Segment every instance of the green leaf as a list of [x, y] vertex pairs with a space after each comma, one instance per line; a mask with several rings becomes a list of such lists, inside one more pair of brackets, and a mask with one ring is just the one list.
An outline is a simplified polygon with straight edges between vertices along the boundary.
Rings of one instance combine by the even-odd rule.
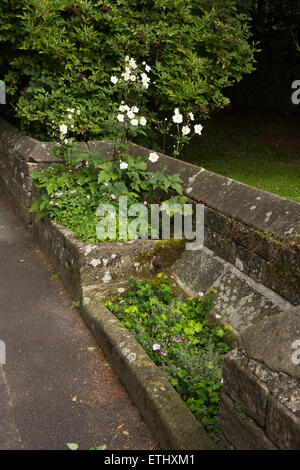
[[97, 450], [101, 451], [102, 450], [106, 450], [107, 448], [108, 447], [104, 444], [104, 445], [95, 447], [91, 447], [89, 450]]
[[41, 198], [39, 198], [35, 200], [32, 204], [30, 209], [30, 213], [34, 212], [38, 212], [40, 210]]

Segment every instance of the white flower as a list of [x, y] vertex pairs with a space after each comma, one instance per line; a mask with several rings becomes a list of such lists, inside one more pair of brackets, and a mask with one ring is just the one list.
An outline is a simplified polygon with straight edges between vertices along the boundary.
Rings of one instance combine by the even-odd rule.
[[130, 74], [131, 72], [131, 68], [127, 66], [125, 68], [125, 72]]
[[120, 169], [127, 169], [128, 168], [128, 164], [126, 162], [120, 161]]
[[119, 108], [119, 111], [124, 112], [129, 111], [130, 109], [127, 105], [121, 104]]
[[130, 78], [130, 74], [126, 72], [122, 74], [123, 77], [125, 81], [128, 81]]
[[138, 126], [138, 119], [132, 119], [131, 121], [131, 125], [134, 126]]
[[80, 115], [80, 110], [77, 110], [77, 115]]
[[143, 82], [150, 82], [150, 79], [146, 73], [142, 73], [141, 76]]
[[202, 129], [203, 131], [203, 126], [200, 124], [198, 124], [194, 126], [194, 132], [197, 134], [201, 135]]
[[117, 120], [120, 122], [124, 122], [124, 115], [122, 114], [118, 114], [117, 116]]
[[191, 129], [187, 126], [183, 126], [182, 131], [183, 135], [188, 135], [190, 133]]
[[67, 110], [65, 111], [69, 112], [74, 113], [75, 109], [73, 108], [67, 108]]
[[72, 114], [68, 114], [67, 116], [69, 120], [73, 119], [73, 115]]
[[191, 111], [189, 114], [190, 119], [193, 121], [194, 121], [194, 115]]
[[129, 56], [126, 56], [125, 58], [125, 62], [128, 62], [130, 60]]
[[148, 88], [149, 87], [150, 79], [147, 75], [148, 74], [142, 73], [141, 75], [142, 83], [145, 88]]
[[59, 129], [60, 129], [60, 134], [63, 135], [67, 134], [67, 132], [68, 130], [66, 125], [64, 124], [62, 125], [61, 125]]
[[153, 346], [153, 350], [156, 351], [154, 350], [159, 350], [161, 346], [159, 344], [155, 343]]
[[112, 76], [111, 78], [111, 82], [114, 84], [116, 84], [118, 82], [118, 78], [116, 76]]
[[131, 109], [131, 111], [135, 112], [133, 113], [138, 113], [139, 112], [139, 108], [138, 108], [135, 106], [134, 105]]
[[69, 140], [68, 142], [68, 139], [65, 139], [64, 142], [66, 144], [68, 144]]
[[145, 126], [147, 122], [146, 118], [142, 116], [140, 118], [140, 124], [143, 126]]
[[149, 155], [148, 159], [153, 163], [157, 162], [159, 158], [159, 155], [155, 152], [151, 152]]
[[131, 110], [130, 109], [127, 113], [127, 115], [129, 119], [133, 119], [135, 116], [134, 112]]
[[146, 72], [150, 72], [151, 71], [151, 67], [149, 65], [145, 65], [145, 68]]
[[179, 124], [183, 122], [183, 118], [182, 114], [174, 114], [173, 118], [172, 118], [174, 123], [175, 123]]
[[99, 259], [95, 259], [95, 258], [91, 260], [89, 264], [93, 266], [94, 267], [96, 267], [101, 264], [101, 260]]
[[180, 114], [179, 108], [175, 108], [174, 113], [176, 115]]
[[136, 76], [135, 75], [131, 75], [130, 78], [130, 80], [134, 82], [135, 80], [136, 82]]
[[134, 69], [138, 67], [137, 66], [135, 61], [132, 57], [129, 61], [129, 65]]

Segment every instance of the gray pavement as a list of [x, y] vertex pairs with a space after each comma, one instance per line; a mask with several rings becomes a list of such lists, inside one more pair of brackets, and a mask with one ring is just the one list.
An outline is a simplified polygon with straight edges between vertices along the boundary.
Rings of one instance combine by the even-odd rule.
[[61, 281], [50, 279], [54, 272], [13, 212], [3, 194], [0, 198], [0, 339], [6, 343], [6, 364], [0, 367], [0, 449], [67, 449], [67, 443], [77, 443], [80, 449], [87, 449], [95, 445], [106, 445], [108, 449], [155, 449], [158, 445], [127, 393], [110, 367], [107, 359], [97, 345], [77, 310], [70, 310], [72, 300], [62, 286]]

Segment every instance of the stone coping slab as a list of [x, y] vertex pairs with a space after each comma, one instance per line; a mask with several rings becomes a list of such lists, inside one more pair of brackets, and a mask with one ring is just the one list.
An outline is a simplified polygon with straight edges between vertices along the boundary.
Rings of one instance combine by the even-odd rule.
[[196, 296], [200, 291], [208, 292], [212, 286], [215, 290], [214, 303], [214, 313], [221, 316], [222, 323], [229, 325], [233, 327], [237, 335], [259, 321], [269, 317], [292, 307], [292, 304], [261, 283], [259, 283], [244, 274], [236, 267], [217, 256], [205, 246], [203, 249], [195, 252], [185, 251], [179, 259], [174, 264], [171, 269], [182, 288], [187, 287], [190, 291], [189, 295]]
[[298, 306], [263, 319], [257, 322], [243, 332], [240, 339], [241, 343], [241, 348], [244, 349], [251, 358], [266, 365], [270, 369], [276, 372], [281, 372], [300, 380], [300, 306]]

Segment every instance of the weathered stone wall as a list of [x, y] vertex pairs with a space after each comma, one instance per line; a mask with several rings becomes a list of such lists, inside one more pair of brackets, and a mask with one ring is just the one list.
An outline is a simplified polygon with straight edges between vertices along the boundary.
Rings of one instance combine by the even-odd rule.
[[[236, 266], [240, 271], [266, 286], [296, 306], [300, 303], [300, 204], [213, 173], [199, 167], [162, 155], [154, 168], [164, 169], [167, 173], [179, 173], [184, 181], [184, 193], [197, 203], [201, 202], [205, 204], [205, 245], [222, 258]], [[32, 221], [28, 211], [36, 193], [29, 173], [54, 164], [55, 160], [50, 150], [54, 143], [41, 143], [23, 135], [15, 128], [0, 118], [0, 181], [8, 195], [15, 203], [21, 217], [28, 224]], [[114, 146], [112, 142], [89, 142], [80, 146], [84, 149], [97, 147], [109, 158], [113, 158]], [[133, 145], [132, 150], [133, 155], [149, 155], [148, 149]]]
[[259, 322], [245, 331], [241, 337], [239, 347], [229, 353], [226, 358], [223, 371], [224, 391], [222, 395], [220, 421], [222, 433], [221, 446], [225, 449], [242, 449], [247, 450], [280, 449], [299, 450], [300, 446], [300, 306], [272, 316]]
[[[291, 304], [298, 305], [300, 297], [300, 265], [299, 252], [300, 204], [217, 175], [195, 166], [161, 155], [156, 167], [171, 173], [179, 173], [183, 179], [185, 194], [196, 203], [205, 203], [205, 249], [201, 254], [185, 253], [179, 263], [174, 266], [174, 274], [179, 273], [189, 288], [194, 289], [202, 282], [204, 291], [213, 284], [217, 289], [217, 301], [218, 311], [224, 313], [223, 319], [233, 323], [240, 335], [238, 348], [227, 355], [224, 368], [224, 388], [221, 411], [222, 447], [240, 449], [294, 449], [300, 447], [300, 407], [299, 366], [291, 361], [293, 341], [300, 340], [299, 309], [290, 309]], [[0, 119], [0, 184], [13, 202], [21, 218], [33, 230], [47, 256], [61, 276], [74, 298], [78, 298], [80, 285], [104, 284], [107, 279], [116, 285], [121, 285], [125, 278], [134, 273], [142, 274], [138, 256], [152, 250], [151, 243], [139, 242], [130, 247], [130, 253], [126, 244], [98, 244], [92, 245], [76, 240], [71, 231], [53, 223], [36, 221], [28, 211], [37, 194], [29, 173], [56, 164], [50, 150], [54, 143], [41, 143], [22, 135], [17, 129]], [[114, 146], [112, 142], [89, 142], [80, 146], [85, 149], [97, 147], [109, 158], [113, 158]], [[132, 150], [133, 155], [149, 155], [149, 150], [133, 145]], [[155, 257], [151, 256], [143, 261], [146, 271], [152, 270]], [[100, 261], [96, 269], [90, 263], [95, 259]], [[244, 292], [243, 297], [236, 295], [237, 291]], [[187, 272], [181, 270], [186, 262]], [[198, 276], [191, 276], [194, 268]]]
[[213, 287], [215, 291], [214, 298], [214, 307], [212, 315], [217, 315], [220, 322], [233, 327], [237, 335], [260, 320], [292, 307], [292, 304], [261, 283], [254, 280], [242, 272], [235, 266], [219, 257], [205, 246], [202, 250], [194, 251], [185, 251], [172, 267], [172, 273], [183, 290], [187, 287], [189, 291], [188, 295], [196, 296], [200, 292], [207, 292]]
[[55, 160], [49, 149], [55, 144], [51, 143], [40, 143], [29, 137], [23, 136], [21, 132], [2, 119], [0, 117], [0, 185], [5, 191], [14, 204], [19, 215], [26, 225], [31, 225], [32, 217], [29, 211], [30, 207], [38, 192], [34, 186], [33, 181], [30, 177], [30, 173], [34, 171], [39, 171], [51, 165]]

